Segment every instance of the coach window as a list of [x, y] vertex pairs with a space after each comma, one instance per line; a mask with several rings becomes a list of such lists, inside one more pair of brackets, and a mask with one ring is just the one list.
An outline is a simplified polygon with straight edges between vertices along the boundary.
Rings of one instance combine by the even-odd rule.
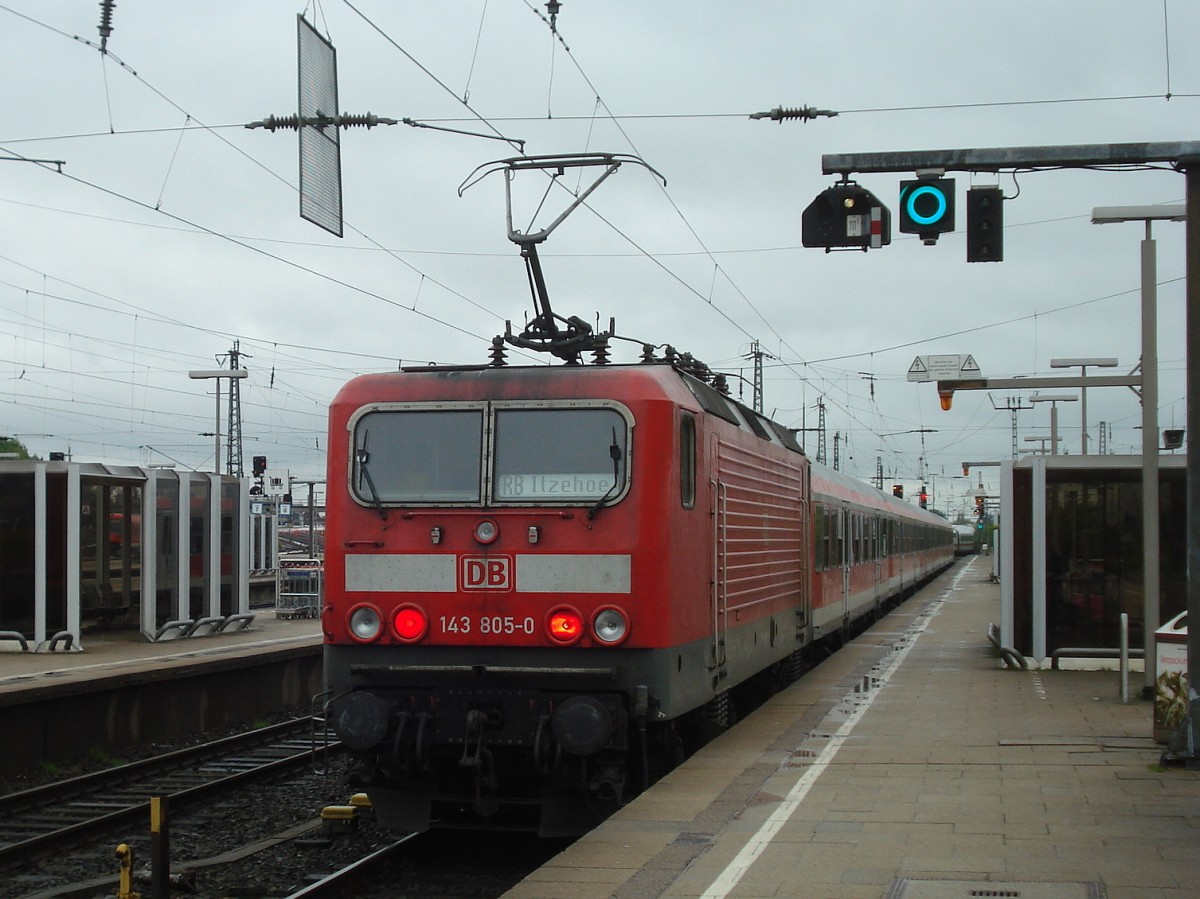
[[614, 408], [497, 409], [495, 417], [493, 499], [498, 502], [529, 502], [594, 503], [620, 497], [625, 486], [628, 451], [628, 426], [625, 417]]
[[483, 409], [459, 410], [382, 410], [366, 413], [355, 423], [352, 486], [355, 495], [362, 503], [449, 503], [478, 502], [480, 498], [483, 420]]
[[695, 419], [692, 415], [684, 414], [680, 421], [680, 493], [682, 506], [689, 509], [694, 508], [695, 501], [696, 449], [696, 434]]
[[826, 558], [827, 552], [826, 548], [827, 540], [823, 507], [816, 505], [813, 517], [814, 531], [814, 549], [816, 557], [815, 563], [817, 570], [823, 570], [826, 566]]

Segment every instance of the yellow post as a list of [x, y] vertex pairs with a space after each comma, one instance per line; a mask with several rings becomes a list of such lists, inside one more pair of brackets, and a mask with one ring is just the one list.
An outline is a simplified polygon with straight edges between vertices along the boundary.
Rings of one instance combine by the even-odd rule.
[[133, 850], [126, 844], [122, 843], [116, 849], [116, 855], [120, 864], [120, 875], [117, 899], [141, 899], [140, 894], [133, 891]]
[[169, 819], [169, 807], [168, 798], [163, 796], [151, 797], [150, 804], [151, 820], [150, 849], [151, 884], [150, 899], [169, 899], [170, 891]]

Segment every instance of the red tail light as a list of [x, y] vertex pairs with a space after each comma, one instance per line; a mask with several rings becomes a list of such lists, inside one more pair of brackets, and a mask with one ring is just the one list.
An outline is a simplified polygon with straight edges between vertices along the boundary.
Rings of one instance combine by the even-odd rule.
[[584, 622], [580, 613], [570, 607], [561, 607], [551, 612], [547, 619], [547, 630], [552, 640], [563, 645], [574, 643], [581, 637], [584, 630]]
[[394, 632], [398, 639], [405, 642], [414, 642], [421, 639], [426, 633], [428, 626], [428, 617], [422, 609], [414, 605], [405, 605], [400, 607], [394, 612], [392, 623]]

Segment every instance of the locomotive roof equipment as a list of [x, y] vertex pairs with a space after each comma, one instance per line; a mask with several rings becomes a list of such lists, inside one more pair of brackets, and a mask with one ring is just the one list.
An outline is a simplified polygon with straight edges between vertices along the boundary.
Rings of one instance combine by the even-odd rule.
[[[595, 189], [625, 163], [640, 164], [660, 179], [665, 187], [666, 179], [639, 157], [626, 154], [600, 153], [569, 154], [513, 157], [489, 162], [477, 167], [459, 187], [459, 195], [491, 173], [502, 171], [505, 177], [506, 220], [508, 238], [519, 246], [525, 262], [536, 314], [520, 334], [513, 334], [510, 322], [506, 324], [505, 341], [515, 346], [550, 353], [571, 365], [579, 364], [579, 354], [586, 351], [597, 352], [601, 358], [606, 357], [608, 341], [614, 336], [612, 319], [608, 331], [595, 333], [589, 324], [577, 316], [564, 318], [552, 309], [537, 248], [573, 211], [586, 201]], [[513, 227], [511, 183], [517, 172], [532, 170], [551, 172], [546, 192], [533, 216], [536, 216], [550, 191], [567, 168], [604, 166], [604, 171], [547, 226], [539, 231], [522, 232]]]

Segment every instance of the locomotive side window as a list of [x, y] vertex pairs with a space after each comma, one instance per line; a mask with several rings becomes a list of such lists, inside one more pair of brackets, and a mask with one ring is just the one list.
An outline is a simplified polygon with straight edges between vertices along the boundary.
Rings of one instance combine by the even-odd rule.
[[625, 418], [615, 410], [606, 408], [500, 409], [495, 412], [493, 499], [498, 502], [570, 502], [585, 501], [600, 502], [620, 494], [625, 484], [628, 452], [628, 428]]
[[480, 498], [483, 420], [483, 410], [429, 410], [413, 411], [388, 410], [367, 413], [356, 422], [354, 432], [354, 461], [352, 487], [357, 497], [365, 503], [398, 502], [478, 502]]
[[685, 414], [680, 421], [680, 489], [682, 506], [689, 509], [694, 508], [695, 503], [696, 475], [696, 432], [695, 417]]

